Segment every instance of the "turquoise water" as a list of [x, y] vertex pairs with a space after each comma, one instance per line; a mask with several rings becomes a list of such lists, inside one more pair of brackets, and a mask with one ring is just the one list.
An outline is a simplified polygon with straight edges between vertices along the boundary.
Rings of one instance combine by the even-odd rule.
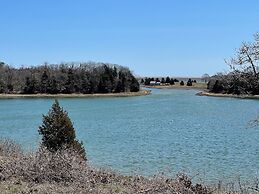
[[[83, 140], [89, 161], [95, 166], [109, 168], [125, 174], [135, 174], [150, 175], [162, 172], [171, 175], [181, 171], [193, 175], [199, 174], [198, 176], [213, 181], [220, 179], [231, 179], [241, 175], [244, 180], [258, 178], [259, 170], [259, 127], [249, 128], [247, 123], [259, 115], [259, 101], [239, 99], [196, 96], [197, 90], [157, 90], [153, 89], [152, 95], [139, 97], [115, 98], [66, 98], [60, 99], [60, 104], [68, 111], [76, 129], [78, 139]], [[27, 99], [0, 99], [0, 136], [14, 139], [27, 149], [35, 149], [40, 139], [37, 130], [42, 121], [42, 114], [46, 114], [53, 103], [53, 99], [40, 99], [31, 98]]]

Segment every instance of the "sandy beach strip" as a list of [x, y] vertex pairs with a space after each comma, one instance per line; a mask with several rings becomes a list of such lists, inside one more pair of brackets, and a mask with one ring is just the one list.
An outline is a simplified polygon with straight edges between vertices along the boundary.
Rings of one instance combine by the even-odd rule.
[[227, 97], [234, 98], [249, 99], [259, 99], [259, 95], [238, 95], [230, 94], [214, 93], [209, 92], [205, 91], [203, 91], [198, 93], [197, 94], [197, 95], [202, 96], [218, 97]]
[[79, 93], [67, 94], [0, 94], [0, 99], [17, 98], [82, 98], [101, 97], [124, 97], [143, 96], [148, 95], [152, 92], [149, 90], [141, 90], [138, 92], [130, 92], [112, 93], [107, 93], [101, 94], [103, 93], [89, 94], [83, 94]]

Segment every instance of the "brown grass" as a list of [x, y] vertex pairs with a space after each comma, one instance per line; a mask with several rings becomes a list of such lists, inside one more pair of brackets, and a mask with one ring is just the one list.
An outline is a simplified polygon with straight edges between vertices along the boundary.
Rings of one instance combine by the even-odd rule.
[[34, 153], [23, 153], [18, 145], [11, 141], [7, 140], [2, 140], [0, 143], [0, 193], [36, 193], [40, 194], [47, 193], [73, 193], [77, 194], [82, 193], [103, 193], [107, 194], [114, 193], [127, 193], [138, 194], [142, 193], [151, 194], [164, 194], [168, 193], [183, 194], [207, 194], [215, 192], [220, 193], [219, 190], [206, 187], [200, 184], [193, 184], [191, 180], [185, 174], [179, 174], [175, 179], [161, 176], [155, 176], [151, 178], [140, 176], [125, 176], [109, 171], [97, 169], [90, 166], [71, 150], [65, 150], [52, 153], [43, 148]]
[[184, 86], [181, 86], [179, 82], [177, 82], [173, 85], [166, 85], [150, 86], [146, 86], [144, 87], [150, 88], [165, 89], [194, 89], [205, 90], [207, 88], [207, 84], [205, 83], [193, 83], [193, 85], [192, 86], [188, 86], [187, 87], [186, 82]]

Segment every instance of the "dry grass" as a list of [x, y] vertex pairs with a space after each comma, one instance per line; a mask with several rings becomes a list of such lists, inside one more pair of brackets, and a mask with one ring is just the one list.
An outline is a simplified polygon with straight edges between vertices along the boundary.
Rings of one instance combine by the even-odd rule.
[[194, 89], [205, 90], [207, 88], [207, 84], [205, 83], [193, 83], [193, 85], [191, 86], [186, 86], [186, 82], [184, 86], [181, 86], [179, 82], [176, 82], [175, 85], [166, 85], [150, 86], [145, 86], [146, 88], [150, 88], [165, 89]]
[[0, 143], [0, 193], [37, 193], [41, 194], [50, 193], [73, 193], [77, 194], [82, 193], [136, 193], [157, 194], [161, 193], [191, 194], [195, 193], [200, 194], [206, 194], [215, 192], [216, 190], [211, 189], [199, 184], [194, 185], [190, 179], [184, 174], [180, 174], [174, 179], [161, 176], [157, 176], [150, 178], [139, 176], [123, 176], [113, 172], [92, 168], [83, 160], [71, 150], [65, 150], [52, 153], [43, 148], [34, 153], [23, 153], [18, 145], [13, 142], [6, 140], [2, 140]]

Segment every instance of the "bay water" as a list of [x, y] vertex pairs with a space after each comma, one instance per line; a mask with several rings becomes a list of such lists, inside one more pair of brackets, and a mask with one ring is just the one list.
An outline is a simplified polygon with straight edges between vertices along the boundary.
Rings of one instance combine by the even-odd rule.
[[[93, 166], [107, 168], [125, 174], [138, 174], [149, 176], [154, 174], [163, 173], [170, 176], [182, 172], [214, 182], [218, 180], [230, 180], [240, 176], [244, 180], [255, 180], [259, 176], [259, 126], [250, 127], [249, 122], [259, 116], [259, 100], [212, 97], [199, 96], [195, 95], [198, 91], [194, 90], [160, 89], [152, 89], [152, 95], [136, 97], [76, 98], [59, 98], [60, 105], [67, 110], [76, 130], [77, 139], [82, 140], [86, 149], [89, 162]], [[21, 144], [25, 150], [35, 150], [39, 145], [41, 138], [37, 131], [42, 122], [42, 115], [47, 113], [55, 98], [15, 98], [13, 99], [0, 99], [0, 137], [12, 139]]]

